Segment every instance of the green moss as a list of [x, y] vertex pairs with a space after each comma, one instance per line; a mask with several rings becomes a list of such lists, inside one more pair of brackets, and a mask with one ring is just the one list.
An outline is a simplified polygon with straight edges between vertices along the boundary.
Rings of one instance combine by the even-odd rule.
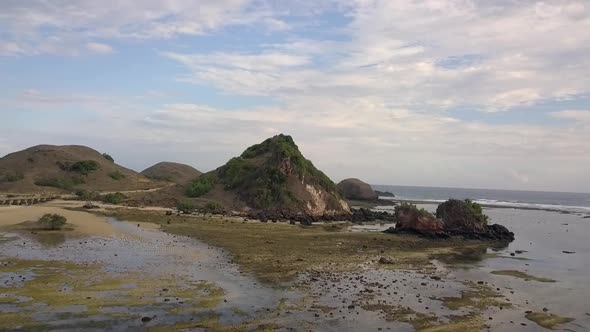
[[455, 215], [462, 216], [468, 220], [473, 220], [477, 222], [477, 223], [486, 224], [488, 223], [488, 217], [483, 212], [482, 206], [478, 204], [469, 199], [462, 201], [455, 199], [450, 199], [445, 202], [441, 204], [437, 207], [436, 213], [436, 217], [446, 222], [449, 219]]
[[349, 271], [357, 269], [359, 264], [374, 261], [382, 256], [391, 257], [396, 263], [386, 266], [380, 265], [381, 268], [423, 269], [429, 265], [429, 260], [434, 256], [468, 247], [481, 246], [479, 242], [458, 241], [451, 239], [443, 241], [433, 241], [421, 238], [378, 233], [350, 232], [339, 232], [327, 229], [325, 225], [316, 225], [309, 227], [279, 223], [244, 222], [241, 218], [225, 219], [178, 216], [165, 216], [159, 212], [119, 209], [111, 215], [122, 220], [152, 222], [162, 225], [164, 230], [173, 234], [189, 236], [228, 250], [236, 261], [248, 272], [252, 272], [262, 281], [277, 284], [293, 280], [297, 274], [312, 269], [339, 271]]
[[429, 216], [433, 218], [435, 217], [429, 212], [423, 208], [419, 208], [414, 204], [407, 202], [403, 202], [401, 203], [395, 207], [394, 211], [396, 218], [400, 219], [400, 215], [405, 214], [403, 215], [409, 214], [419, 216]]
[[[211, 283], [203, 281], [191, 281], [181, 282], [177, 279], [149, 278], [139, 274], [125, 274], [116, 276], [103, 273], [98, 265], [79, 265], [67, 262], [57, 261], [32, 261], [11, 259], [5, 261], [0, 267], [0, 273], [16, 273], [22, 275], [26, 273], [33, 273], [35, 277], [24, 282], [22, 286], [7, 288], [0, 288], [1, 302], [18, 304], [22, 309], [20, 313], [25, 316], [38, 309], [39, 304], [45, 305], [48, 312], [61, 308], [65, 308], [75, 305], [85, 305], [85, 310], [80, 317], [89, 317], [100, 314], [105, 314], [102, 308], [120, 308], [124, 311], [106, 315], [112, 316], [113, 320], [129, 317], [130, 313], [125, 312], [129, 307], [146, 306], [160, 306], [163, 298], [180, 299], [184, 304], [176, 306], [175, 311], [179, 308], [185, 308], [190, 312], [198, 312], [218, 306], [222, 300], [224, 293], [222, 289]], [[6, 323], [6, 328], [15, 328], [20, 326], [16, 323]], [[20, 298], [30, 298], [30, 301], [15, 301]]]
[[495, 291], [490, 287], [486, 285], [482, 285], [471, 282], [465, 282], [469, 289], [461, 291], [460, 297], [445, 297], [440, 299], [443, 303], [443, 305], [452, 310], [458, 310], [464, 308], [470, 308], [482, 310], [492, 307], [501, 307], [505, 308], [513, 306], [509, 302], [505, 301], [502, 295]]
[[497, 275], [511, 276], [517, 278], [528, 280], [532, 280], [540, 282], [556, 282], [555, 280], [546, 278], [533, 276], [523, 272], [515, 270], [499, 270], [497, 271], [493, 271], [490, 273]]
[[525, 317], [529, 320], [534, 322], [540, 326], [552, 330], [559, 325], [565, 324], [574, 321], [574, 319], [567, 317], [563, 317], [553, 314], [538, 312], [530, 312], [532, 313], [527, 313]]
[[435, 315], [418, 312], [408, 307], [386, 304], [368, 304], [362, 306], [363, 309], [371, 311], [379, 311], [384, 315], [386, 320], [389, 321], [404, 322], [412, 325], [416, 331], [423, 331], [437, 325], [438, 319]]

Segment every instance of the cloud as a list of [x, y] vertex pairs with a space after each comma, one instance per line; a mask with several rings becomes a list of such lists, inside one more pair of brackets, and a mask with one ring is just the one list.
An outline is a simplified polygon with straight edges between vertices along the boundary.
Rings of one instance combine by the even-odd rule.
[[78, 55], [85, 49], [102, 54], [111, 53], [106, 47], [91, 41], [96, 38], [104, 39], [131, 39], [136, 40], [167, 39], [182, 35], [203, 35], [227, 26], [242, 25], [262, 25], [271, 30], [285, 30], [289, 28], [289, 24], [273, 15], [272, 6], [261, 6], [267, 1], [259, 0], [173, 0], [163, 1], [157, 0], [123, 1], [106, 0], [99, 2], [88, 0], [63, 0], [58, 3], [39, 0], [4, 1], [0, 15], [0, 34], [4, 40], [0, 45], [0, 55], [43, 54]]
[[552, 117], [564, 119], [572, 120], [579, 124], [584, 125], [590, 126], [590, 110], [564, 110], [560, 111], [551, 113]]
[[[360, 0], [346, 3], [351, 21], [344, 29], [348, 37], [343, 40], [320, 40], [306, 39], [261, 46], [258, 54], [229, 53], [197, 54], [167, 54], [170, 58], [186, 65], [191, 72], [181, 78], [186, 81], [201, 84], [209, 83], [229, 93], [235, 94], [281, 96], [306, 95], [342, 97], [347, 96], [377, 95], [401, 107], [422, 110], [444, 111], [456, 107], [467, 107], [489, 112], [507, 111], [516, 107], [529, 106], [549, 100], [568, 98], [590, 93], [590, 57], [590, 11], [583, 1], [556, 1], [549, 3], [537, 3], [533, 1], [490, 3], [467, 0], [443, 0], [420, 2], [380, 0]], [[296, 68], [281, 66], [267, 68], [262, 64], [244, 67], [239, 64], [250, 61], [270, 52], [276, 52], [285, 58], [292, 56], [307, 58]], [[214, 59], [205, 64], [207, 58]]]
[[87, 43], [86, 44], [86, 48], [92, 52], [100, 54], [109, 54], [114, 53], [114, 49], [109, 45], [101, 43], [91, 42]]

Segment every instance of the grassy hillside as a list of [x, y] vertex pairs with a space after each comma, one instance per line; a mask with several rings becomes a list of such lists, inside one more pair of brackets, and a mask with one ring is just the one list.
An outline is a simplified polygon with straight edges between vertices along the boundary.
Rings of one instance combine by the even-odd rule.
[[195, 180], [187, 187], [186, 194], [190, 197], [200, 197], [212, 199], [256, 210], [287, 210], [293, 213], [326, 214], [348, 212], [348, 207], [339, 194], [335, 184], [302, 155], [292, 138], [285, 135], [277, 135], [247, 149], [238, 157], [233, 158], [223, 166], [214, 171], [205, 174]]
[[160, 162], [142, 171], [141, 174], [153, 180], [173, 182], [180, 184], [185, 184], [190, 182], [201, 175], [203, 173], [190, 166], [185, 164], [170, 162]]
[[160, 182], [153, 181], [134, 171], [117, 165], [108, 154], [102, 154], [88, 147], [75, 145], [65, 146], [39, 145], [7, 155], [0, 159], [0, 192], [28, 193], [33, 192], [72, 192], [77, 190], [100, 191], [119, 191], [140, 190], [163, 186]]

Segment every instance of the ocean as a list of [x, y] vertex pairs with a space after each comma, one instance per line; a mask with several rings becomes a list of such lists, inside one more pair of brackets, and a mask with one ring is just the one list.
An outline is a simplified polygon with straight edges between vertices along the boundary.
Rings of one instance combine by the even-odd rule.
[[[558, 211], [586, 213], [590, 213], [590, 193], [543, 192], [533, 191], [500, 190], [488, 189], [477, 189], [455, 188], [403, 186], [381, 185], [371, 185], [375, 190], [391, 192], [397, 196], [394, 199], [402, 201], [408, 201], [430, 203], [440, 203], [450, 198], [463, 199], [469, 198], [480, 204], [490, 207], [506, 207]], [[389, 197], [381, 197], [386, 199]]]

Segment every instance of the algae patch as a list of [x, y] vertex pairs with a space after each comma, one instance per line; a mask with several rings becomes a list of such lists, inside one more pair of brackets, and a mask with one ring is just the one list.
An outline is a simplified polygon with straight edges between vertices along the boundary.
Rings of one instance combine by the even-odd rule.
[[567, 317], [563, 317], [553, 314], [538, 312], [531, 312], [527, 313], [525, 317], [529, 320], [534, 322], [540, 326], [549, 329], [553, 330], [556, 326], [572, 322], [575, 319]]
[[14, 317], [4, 313], [0, 315], [0, 329], [17, 328], [35, 329], [41, 322], [35, 321], [33, 317], [40, 312], [54, 318], [44, 321], [59, 321], [66, 314], [77, 314], [88, 322], [92, 322], [106, 316], [105, 328], [115, 323], [137, 321], [142, 311], [157, 312], [174, 315], [176, 310], [184, 309], [188, 312], [197, 312], [218, 306], [222, 300], [224, 293], [222, 289], [209, 282], [161, 278], [147, 278], [143, 275], [129, 273], [113, 275], [103, 272], [100, 266], [92, 264], [77, 264], [61, 261], [47, 261], [4, 259], [0, 265], [0, 280], [17, 280], [12, 283], [0, 286], [0, 308], [5, 304], [19, 307], [18, 315]]
[[555, 280], [547, 278], [533, 276], [523, 272], [515, 270], [500, 270], [496, 271], [492, 271], [491, 273], [497, 275], [510, 276], [526, 280], [531, 280], [541, 282], [556, 282]]

